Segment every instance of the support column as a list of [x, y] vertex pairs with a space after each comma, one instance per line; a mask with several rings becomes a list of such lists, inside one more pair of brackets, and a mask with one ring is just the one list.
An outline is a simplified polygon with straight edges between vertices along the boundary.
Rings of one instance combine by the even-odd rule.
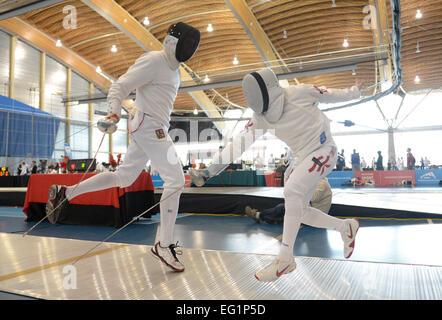
[[9, 63], [9, 86], [8, 97], [12, 99], [14, 98], [14, 88], [15, 68], [15, 60], [16, 44], [16, 40], [17, 40], [16, 36], [11, 36], [10, 38], [10, 42]]
[[40, 111], [45, 109], [44, 104], [45, 106], [45, 78], [46, 58], [46, 53], [41, 51], [40, 56], [40, 74], [39, 93], [39, 107]]
[[[88, 106], [88, 115], [89, 127], [88, 132], [89, 130], [88, 148], [89, 158], [93, 158], [93, 127], [92, 122], [93, 124], [93, 111], [94, 113], [93, 107], [93, 103], [89, 103]], [[94, 90], [94, 84], [91, 82], [89, 82], [89, 98], [93, 98]]]
[[109, 134], [109, 155], [112, 154], [113, 154], [113, 134]]
[[71, 111], [71, 102], [69, 96], [70, 98], [71, 90], [71, 69], [67, 67], [66, 78], [66, 92], [67, 100], [65, 104], [66, 112], [66, 125], [65, 138], [65, 142], [70, 144], [70, 143], [69, 139], [71, 130], [70, 129], [71, 121], [70, 123]]
[[387, 162], [389, 160], [393, 168], [394, 163], [395, 165], [396, 163], [395, 145], [394, 143], [394, 129], [390, 126], [388, 129], [388, 158]]

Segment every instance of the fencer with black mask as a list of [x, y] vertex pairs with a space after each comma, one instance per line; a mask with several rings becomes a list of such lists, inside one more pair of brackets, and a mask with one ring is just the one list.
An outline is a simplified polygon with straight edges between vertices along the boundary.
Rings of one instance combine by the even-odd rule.
[[[284, 186], [285, 212], [282, 241], [278, 255], [271, 264], [255, 273], [255, 277], [261, 281], [274, 281], [284, 274], [291, 272], [297, 267], [293, 254], [295, 242], [301, 223], [315, 227], [333, 229], [340, 232], [344, 243], [344, 257], [349, 258], [353, 252], [356, 234], [360, 223], [354, 219], [340, 219], [330, 216], [315, 208], [309, 206], [309, 202], [322, 178], [332, 171], [335, 166], [337, 158], [337, 148], [330, 131], [329, 120], [318, 107], [319, 103], [334, 103], [352, 100], [360, 97], [359, 81], [350, 89], [329, 89], [308, 84], [292, 85], [285, 88], [281, 87], [275, 74], [269, 67], [256, 72], [252, 72], [244, 77], [242, 83], [243, 91], [248, 105], [254, 112], [253, 116], [242, 132], [233, 138], [233, 141], [213, 157], [214, 164], [208, 168], [208, 173], [192, 170], [191, 175], [193, 182], [198, 186], [202, 186], [207, 179], [220, 173], [258, 139], [268, 131], [287, 144], [298, 161], [297, 166], [294, 168]], [[222, 163], [215, 163], [218, 159], [222, 159]]]
[[170, 125], [170, 117], [180, 84], [180, 64], [188, 60], [194, 55], [198, 48], [200, 40], [200, 32], [191, 26], [181, 22], [170, 26], [163, 42], [163, 50], [148, 52], [140, 56], [124, 75], [112, 84], [107, 96], [108, 108], [108, 115], [98, 122], [98, 128], [105, 133], [114, 133], [121, 116], [122, 103], [132, 91], [136, 90], [136, 97], [134, 105], [135, 114], [131, 116], [129, 125], [131, 141], [123, 162], [115, 172], [100, 173], [82, 182], [76, 187], [69, 187], [57, 185], [51, 186], [49, 193], [49, 200], [46, 207], [47, 212], [56, 208], [50, 222], [55, 223], [64, 206], [57, 209], [57, 205], [66, 197], [68, 201], [82, 194], [114, 187], [128, 187], [136, 180], [149, 160], [159, 173], [164, 182], [160, 206], [160, 224], [155, 245], [152, 249], [152, 253], [171, 269], [177, 272], [184, 271], [184, 265], [177, 259], [173, 235], [181, 192], [185, 182], [181, 163], [176, 153], [174, 145], [168, 133]]

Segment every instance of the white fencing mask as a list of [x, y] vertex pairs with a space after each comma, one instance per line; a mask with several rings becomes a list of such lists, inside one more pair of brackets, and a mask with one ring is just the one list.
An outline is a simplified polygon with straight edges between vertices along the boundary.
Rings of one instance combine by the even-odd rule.
[[279, 82], [274, 72], [270, 68], [266, 68], [259, 71], [248, 74], [243, 78], [242, 84], [244, 95], [249, 107], [259, 114], [263, 115], [268, 122], [275, 123], [279, 120], [282, 114], [284, 101], [283, 88], [280, 87]]

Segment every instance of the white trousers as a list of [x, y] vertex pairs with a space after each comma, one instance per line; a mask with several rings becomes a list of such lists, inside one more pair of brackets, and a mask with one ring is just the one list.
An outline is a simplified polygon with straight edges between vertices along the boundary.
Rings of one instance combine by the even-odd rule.
[[284, 186], [285, 209], [285, 213], [283, 229], [283, 235], [279, 258], [283, 260], [289, 260], [293, 255], [293, 250], [295, 242], [301, 223], [320, 228], [334, 229], [340, 231], [345, 227], [343, 220], [330, 216], [317, 209], [310, 206], [309, 203], [321, 179], [333, 170], [336, 164], [337, 158], [337, 149], [335, 145], [327, 145], [315, 151], [302, 160], [293, 170]]
[[131, 135], [131, 142], [129, 146], [123, 162], [115, 172], [100, 173], [80, 183], [77, 187], [73, 186], [67, 188], [66, 195], [69, 200], [81, 194], [89, 192], [101, 190], [113, 187], [128, 187], [137, 179], [149, 160], [154, 168], [158, 171], [164, 183], [160, 207], [160, 226], [156, 241], [160, 240], [161, 246], [166, 247], [173, 243], [174, 228], [178, 210], [180, 195], [185, 184], [185, 180], [181, 163], [176, 153], [173, 142], [168, 134], [167, 128], [157, 121], [150, 118], [142, 112], [137, 112], [134, 118], [130, 121]]

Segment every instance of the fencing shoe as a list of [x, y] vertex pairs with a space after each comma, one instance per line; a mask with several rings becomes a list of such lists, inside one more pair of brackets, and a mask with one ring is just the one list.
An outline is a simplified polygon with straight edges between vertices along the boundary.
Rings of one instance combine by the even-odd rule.
[[162, 247], [160, 246], [160, 242], [157, 242], [153, 248], [151, 250], [152, 253], [158, 258], [167, 266], [171, 269], [176, 272], [181, 272], [185, 269], [183, 264], [178, 260], [177, 255], [181, 255], [183, 251], [175, 251], [175, 248], [179, 247], [178, 246], [177, 244], [172, 244], [167, 247]]
[[48, 201], [46, 205], [46, 212], [47, 218], [51, 224], [56, 224], [59, 219], [62, 209], [66, 206], [68, 202], [66, 198], [66, 186], [58, 185], [52, 185], [49, 189], [49, 194]]
[[260, 221], [258, 217], [258, 210], [254, 209], [253, 210], [250, 206], [246, 206], [245, 208], [245, 212], [247, 216], [251, 218], [257, 222], [261, 222]]
[[276, 258], [273, 262], [266, 267], [256, 272], [255, 277], [258, 280], [264, 282], [271, 282], [277, 280], [281, 276], [289, 273], [296, 269], [296, 263], [293, 258], [288, 261], [282, 261]]
[[347, 219], [343, 221], [346, 224], [345, 231], [341, 232], [341, 237], [344, 243], [344, 257], [347, 259], [351, 256], [354, 250], [355, 244], [355, 239], [360, 225], [358, 220], [354, 219]]

